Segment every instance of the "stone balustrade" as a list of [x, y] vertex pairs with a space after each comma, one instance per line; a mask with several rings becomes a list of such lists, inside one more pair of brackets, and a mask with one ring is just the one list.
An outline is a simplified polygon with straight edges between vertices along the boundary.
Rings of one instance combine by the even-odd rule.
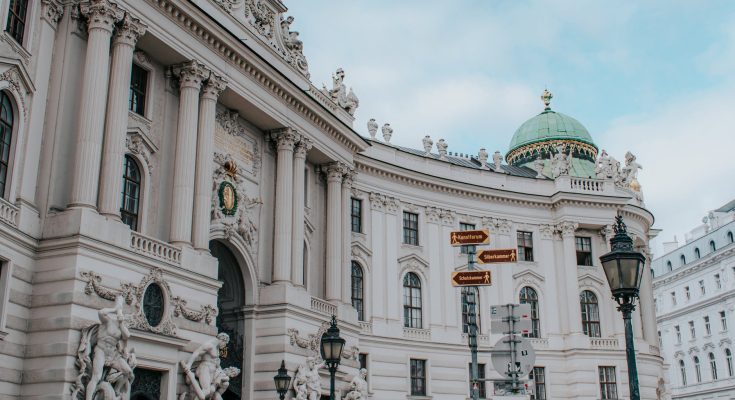
[[528, 339], [531, 343], [533, 348], [537, 350], [540, 349], [548, 349], [549, 345], [549, 340], [546, 338], [528, 338]]
[[361, 332], [365, 334], [372, 334], [372, 323], [363, 321], [359, 321], [359, 324], [361, 328]]
[[409, 339], [421, 340], [430, 341], [431, 339], [431, 331], [428, 329], [413, 328], [403, 327], [403, 337]]
[[17, 207], [12, 204], [1, 198], [0, 199], [0, 221], [7, 223], [12, 226], [17, 226], [17, 218], [19, 211]]
[[336, 306], [324, 300], [315, 297], [311, 297], [311, 310], [328, 316], [337, 315], [337, 310]]
[[570, 185], [572, 190], [576, 190], [588, 192], [604, 192], [605, 188], [605, 180], [586, 178], [571, 177], [570, 181]]
[[165, 242], [144, 235], [137, 232], [132, 232], [130, 245], [133, 250], [138, 253], [147, 256], [163, 261], [174, 264], [181, 264], [181, 250], [177, 247]]
[[590, 344], [591, 348], [596, 349], [616, 350], [619, 349], [619, 343], [618, 339], [614, 338], [590, 338]]

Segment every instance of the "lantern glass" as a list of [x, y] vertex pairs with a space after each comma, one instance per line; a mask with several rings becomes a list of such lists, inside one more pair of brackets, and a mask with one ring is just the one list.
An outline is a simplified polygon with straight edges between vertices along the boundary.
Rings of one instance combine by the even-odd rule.
[[288, 390], [290, 385], [291, 379], [285, 366], [285, 361], [282, 361], [281, 367], [277, 370], [278, 374], [274, 376], [274, 381], [276, 389], [279, 394], [286, 393]]
[[611, 290], [615, 290], [620, 288], [621, 286], [620, 271], [618, 265], [618, 259], [613, 257], [614, 258], [605, 259], [605, 256], [601, 257], [603, 269], [605, 273]]

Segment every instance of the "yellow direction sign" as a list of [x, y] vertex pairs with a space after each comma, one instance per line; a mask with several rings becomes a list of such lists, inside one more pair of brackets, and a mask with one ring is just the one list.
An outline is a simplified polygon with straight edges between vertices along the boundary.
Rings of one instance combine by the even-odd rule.
[[500, 263], [517, 262], [517, 249], [496, 249], [494, 250], [483, 250], [477, 253], [477, 257], [479, 264], [496, 263]]
[[478, 245], [489, 244], [490, 240], [489, 232], [486, 228], [482, 230], [454, 231], [450, 232], [450, 244], [455, 247], [467, 245]]
[[473, 271], [458, 271], [452, 272], [452, 285], [456, 287], [457, 286], [488, 286], [492, 283], [490, 271], [475, 270]]

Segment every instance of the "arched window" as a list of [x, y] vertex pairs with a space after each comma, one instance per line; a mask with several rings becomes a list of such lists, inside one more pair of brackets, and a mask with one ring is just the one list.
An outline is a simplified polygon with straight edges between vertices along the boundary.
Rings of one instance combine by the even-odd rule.
[[694, 249], [695, 259], [697, 259], [701, 258], [701, 254], [699, 248], [696, 248]]
[[716, 362], [714, 354], [711, 351], [708, 356], [709, 358], [710, 367], [711, 371], [711, 376], [713, 381], [718, 379]]
[[538, 297], [537, 293], [533, 288], [529, 287], [523, 287], [520, 292], [519, 297], [519, 302], [522, 304], [530, 304], [531, 312], [532, 330], [527, 334], [522, 335], [528, 337], [536, 338], [540, 337], [540, 330], [539, 307]]
[[728, 370], [728, 376], [731, 377], [733, 376], [733, 371], [732, 354], [730, 349], [725, 349], [726, 361], [727, 366]]
[[697, 383], [701, 383], [702, 379], [701, 378], [701, 369], [699, 359], [696, 355], [693, 359], [695, 367], [695, 372]]
[[666, 264], [667, 266], [667, 271], [670, 272], [671, 272], [673, 268], [672, 267], [672, 263], [669, 261], [668, 260]]
[[733, 233], [732, 231], [728, 231], [726, 235], [728, 240], [728, 243], [733, 243], [734, 241]]
[[364, 296], [363, 271], [358, 262], [352, 261], [352, 271], [351, 280], [352, 296], [351, 294], [352, 305], [357, 311], [359, 321], [365, 321], [364, 310]]
[[422, 328], [422, 305], [421, 282], [418, 276], [414, 272], [410, 272], [405, 275], [403, 282], [404, 312], [404, 327], [415, 328]]
[[682, 383], [682, 386], [686, 386], [687, 385], [687, 381], [685, 364], [683, 360], [679, 360], [679, 365]]
[[712, 239], [709, 243], [710, 248], [711, 252], [715, 252], [716, 250], [716, 246], [714, 241]]
[[127, 224], [133, 231], [138, 230], [138, 223], [141, 182], [141, 176], [139, 167], [135, 160], [130, 156], [126, 154], [124, 162], [124, 169], [122, 197], [121, 218], [123, 223]]
[[685, 255], [682, 254], [680, 257], [680, 265], [683, 266], [686, 264], [686, 259]]
[[584, 335], [585, 334], [590, 337], [600, 337], [601, 335], [600, 329], [599, 306], [597, 298], [595, 294], [589, 290], [581, 291], [580, 297], [581, 315]]
[[4, 91], [0, 91], [0, 198], [4, 198], [8, 181], [9, 162], [14, 120], [13, 108], [9, 95]]
[[468, 293], [471, 289], [474, 293], [475, 311], [475, 322], [477, 327], [478, 333], [480, 329], [480, 305], [479, 290], [475, 287], [462, 287], [461, 291], [462, 315], [462, 321], [463, 333], [468, 333], [468, 321], [470, 314], [469, 315]]

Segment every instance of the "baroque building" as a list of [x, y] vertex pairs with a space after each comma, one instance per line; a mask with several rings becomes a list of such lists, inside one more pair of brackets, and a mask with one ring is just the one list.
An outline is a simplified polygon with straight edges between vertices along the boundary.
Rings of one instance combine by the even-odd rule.
[[708, 213], [702, 224], [694, 228], [687, 236], [683, 245], [679, 246], [677, 241], [664, 243], [665, 254], [652, 262], [653, 283], [656, 309], [659, 341], [667, 365], [672, 398], [679, 399], [730, 399], [735, 397], [735, 372], [732, 359], [735, 336], [732, 329], [735, 307], [735, 247], [733, 236], [735, 232], [735, 199], [719, 208]]
[[[494, 284], [479, 290], [480, 348], [488, 351], [501, 335], [490, 334], [490, 304], [531, 303], [533, 322], [528, 336], [538, 354], [533, 373], [537, 399], [626, 398], [628, 390], [622, 319], [615, 308], [598, 257], [608, 251], [613, 217], [622, 214], [639, 250], [647, 255], [653, 217], [643, 202], [634, 155], [627, 153], [624, 166], [599, 149], [581, 122], [551, 109], [551, 92], [543, 93], [544, 110], [521, 126], [512, 137], [506, 157], [480, 149], [476, 157], [449, 153], [447, 141], [424, 137], [422, 151], [390, 144], [393, 128], [371, 121], [364, 136], [353, 125], [359, 97], [343, 83], [349, 75], [337, 68], [331, 87], [317, 88], [310, 80], [303, 46], [280, 0], [38, 0], [14, 0], [0, 4], [0, 191], [0, 395], [4, 398], [82, 398], [91, 378], [86, 374], [96, 323], [117, 319], [130, 330], [122, 357], [134, 368], [133, 399], [192, 397], [192, 367], [199, 357], [224, 345], [217, 358], [241, 371], [230, 376], [225, 398], [273, 399], [273, 376], [283, 360], [291, 374], [318, 355], [319, 339], [335, 314], [347, 346], [337, 376], [339, 396], [361, 367], [366, 368], [367, 393], [371, 399], [466, 399], [469, 394], [466, 316], [462, 291], [450, 285], [450, 272], [466, 268], [466, 254], [448, 245], [449, 231], [486, 228], [491, 232], [491, 248], [519, 248], [519, 262], [489, 266]], [[664, 376], [656, 331], [650, 273], [646, 273], [634, 321], [642, 399], [663, 398]], [[486, 356], [481, 356], [481, 377], [498, 378]], [[490, 384], [480, 386], [483, 398], [493, 396]], [[328, 388], [328, 375], [324, 369], [316, 380]]]

